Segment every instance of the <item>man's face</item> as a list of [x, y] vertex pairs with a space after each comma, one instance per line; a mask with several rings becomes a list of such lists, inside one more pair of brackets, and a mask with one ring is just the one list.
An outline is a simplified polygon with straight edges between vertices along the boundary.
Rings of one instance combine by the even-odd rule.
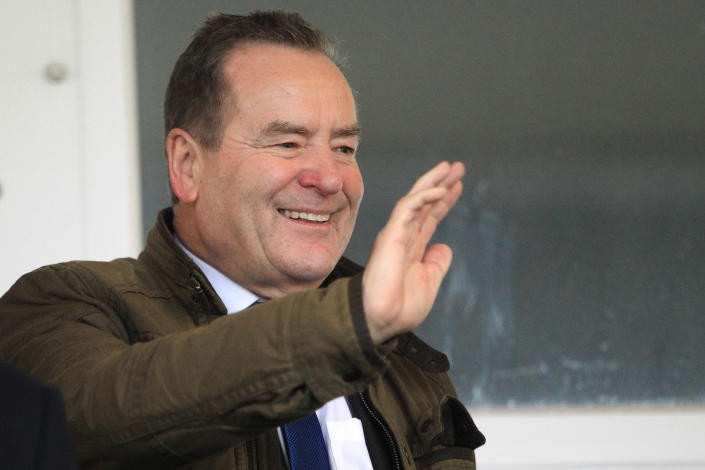
[[235, 98], [226, 105], [225, 116], [230, 119], [225, 128], [221, 148], [203, 158], [195, 210], [197, 228], [206, 252], [206, 260], [237, 282], [261, 295], [273, 297], [317, 285], [330, 273], [349, 242], [363, 192], [362, 178], [355, 158], [359, 135], [354, 99], [347, 82], [337, 67], [322, 54], [269, 44], [251, 44], [238, 49], [224, 62], [224, 72]]

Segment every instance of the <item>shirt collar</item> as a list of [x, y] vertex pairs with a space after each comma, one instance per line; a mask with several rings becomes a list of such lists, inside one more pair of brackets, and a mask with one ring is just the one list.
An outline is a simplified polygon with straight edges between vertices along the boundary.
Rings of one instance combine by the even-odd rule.
[[227, 310], [228, 314], [238, 312], [247, 308], [257, 301], [262, 300], [253, 293], [238, 284], [200, 258], [194, 254], [184, 246], [177, 236], [175, 236], [176, 241], [182, 249], [194, 262], [201, 270], [211, 284], [213, 288], [222, 301]]

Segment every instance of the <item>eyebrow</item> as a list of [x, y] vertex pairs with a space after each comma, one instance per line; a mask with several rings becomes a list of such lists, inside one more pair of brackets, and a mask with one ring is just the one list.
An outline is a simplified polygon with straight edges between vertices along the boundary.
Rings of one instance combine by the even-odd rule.
[[[313, 133], [307, 128], [303, 126], [297, 125], [287, 121], [276, 120], [269, 123], [260, 133], [263, 136], [273, 136], [285, 134], [294, 134], [308, 136]], [[334, 129], [331, 135], [333, 138], [346, 137], [359, 137], [361, 133], [360, 127], [356, 124]]]

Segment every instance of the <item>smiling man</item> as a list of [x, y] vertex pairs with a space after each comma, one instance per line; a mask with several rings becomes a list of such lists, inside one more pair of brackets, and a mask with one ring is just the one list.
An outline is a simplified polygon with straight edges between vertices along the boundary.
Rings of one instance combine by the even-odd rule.
[[218, 149], [206, 150], [183, 128], [172, 128], [166, 138], [172, 187], [179, 202], [175, 207], [174, 225], [179, 237], [189, 249], [234, 281], [251, 291], [268, 298], [317, 287], [333, 269], [349, 242], [363, 192], [363, 183], [355, 158], [359, 137], [354, 98], [341, 71], [324, 54], [267, 43], [242, 45], [223, 62], [222, 74], [230, 88], [229, 101], [233, 102], [232, 118], [225, 126]]
[[44, 267], [21, 278], [0, 301], [0, 358], [63, 390], [70, 430], [82, 468], [319, 469], [428, 469], [475, 468], [474, 449], [485, 441], [456, 395], [447, 373], [447, 359], [409, 332], [427, 317], [452, 258], [449, 246], [428, 244], [435, 228], [460, 197], [464, 165], [442, 162], [421, 177], [397, 204], [376, 241], [365, 270], [342, 257], [351, 236], [364, 188], [356, 157], [360, 136], [354, 98], [326, 37], [295, 14], [262, 11], [248, 16], [216, 15], [207, 20], [174, 67], [165, 100], [166, 149], [174, 206], [161, 212], [141, 257], [108, 262], [73, 262]]

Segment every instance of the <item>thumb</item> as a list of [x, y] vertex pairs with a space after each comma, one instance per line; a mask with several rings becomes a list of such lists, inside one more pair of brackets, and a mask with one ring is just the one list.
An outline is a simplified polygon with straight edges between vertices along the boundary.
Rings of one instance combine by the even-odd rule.
[[428, 280], [436, 292], [449, 269], [452, 259], [452, 250], [448, 245], [442, 244], [434, 244], [429, 247], [422, 260], [422, 262], [426, 269]]

